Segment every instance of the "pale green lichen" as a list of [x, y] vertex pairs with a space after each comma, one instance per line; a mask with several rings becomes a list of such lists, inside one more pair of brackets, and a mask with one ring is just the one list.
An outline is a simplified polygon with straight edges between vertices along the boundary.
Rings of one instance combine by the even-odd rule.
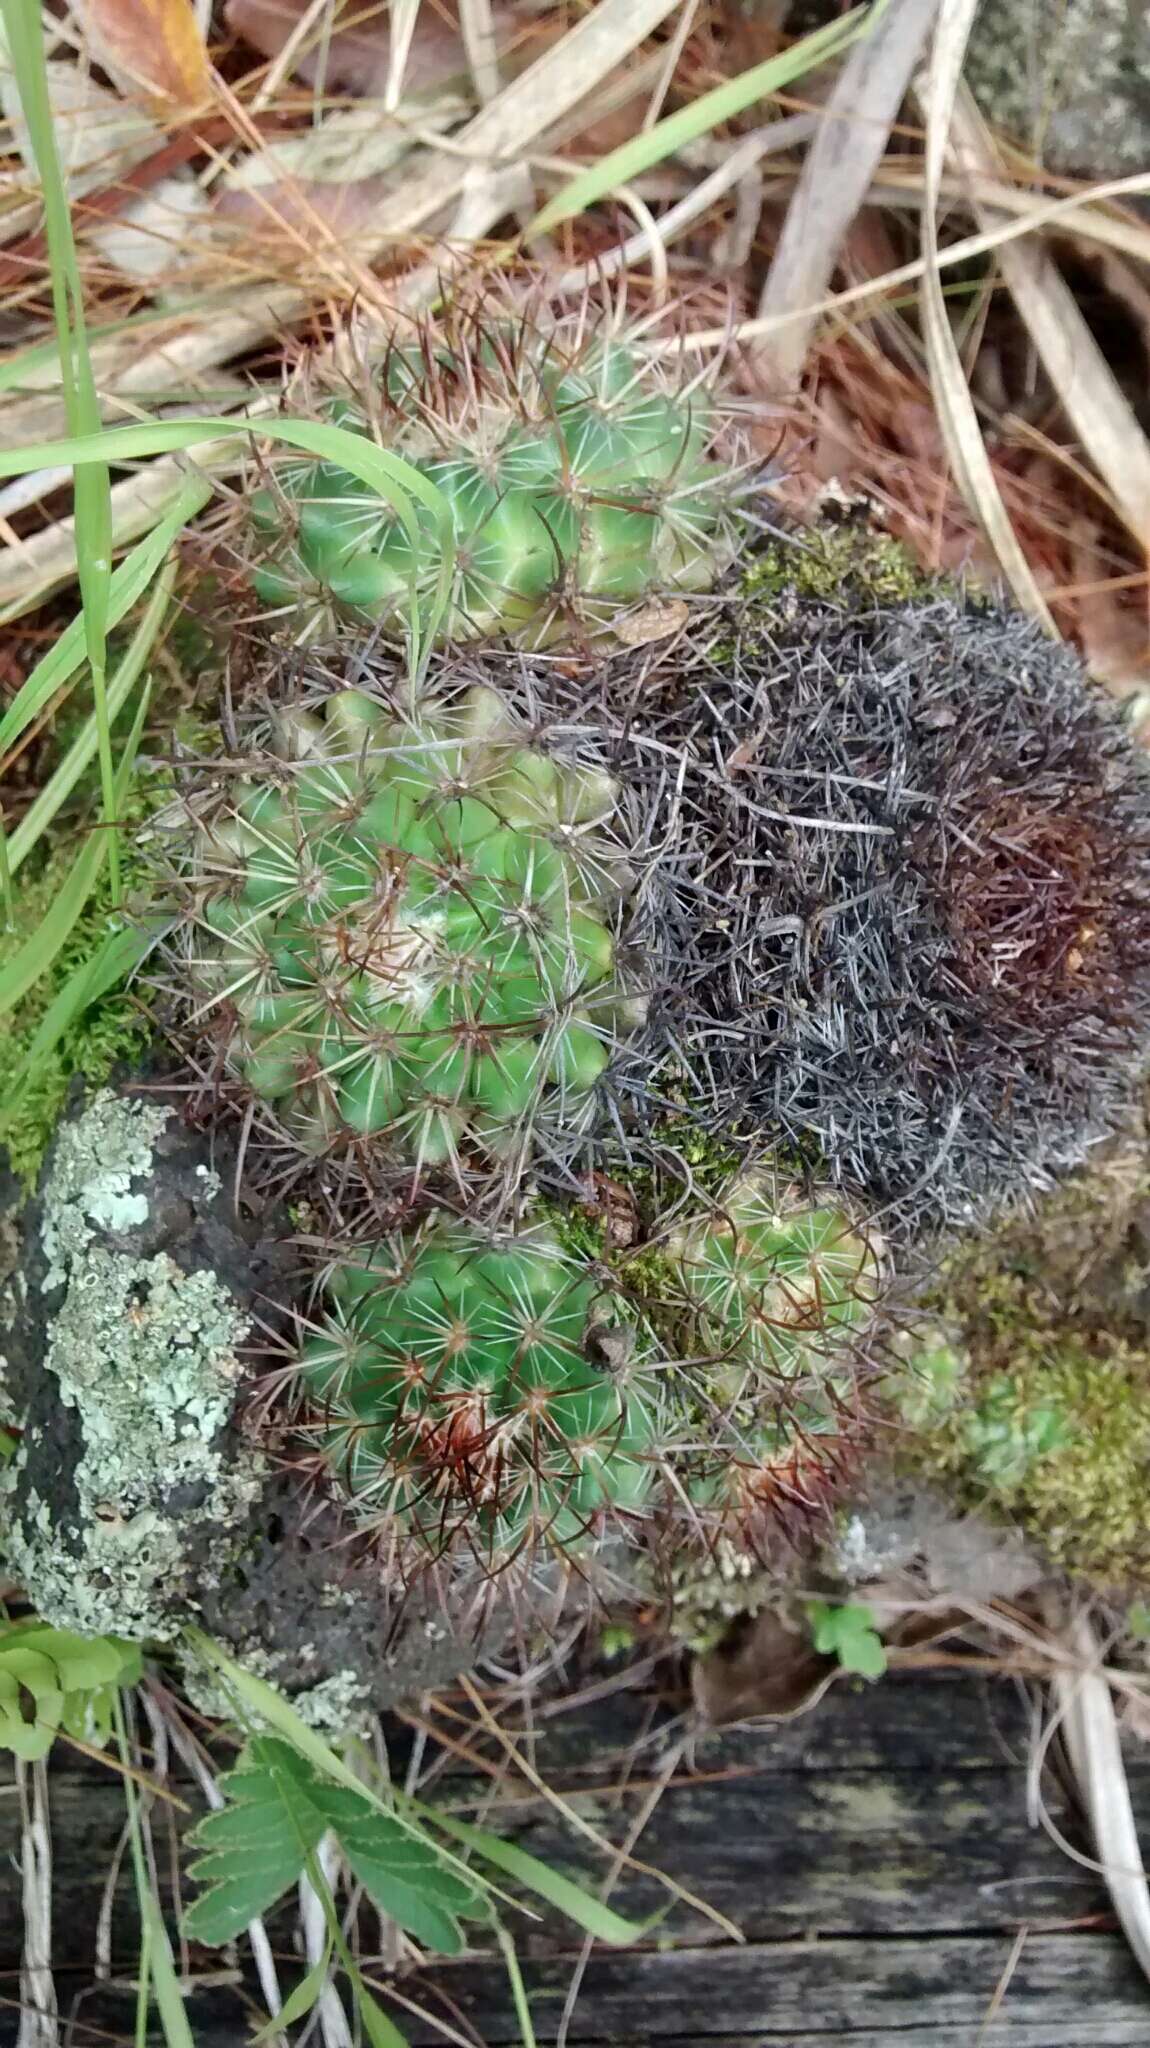
[[723, 1534], [703, 1552], [691, 1549], [675, 1560], [672, 1571], [668, 1623], [673, 1638], [701, 1656], [717, 1646], [737, 1618], [757, 1613], [778, 1598], [779, 1576], [765, 1566], [762, 1560]]
[[[308, 1684], [299, 1684], [318, 1655], [314, 1645], [306, 1644], [288, 1658], [254, 1643], [243, 1646], [239, 1654], [245, 1672], [279, 1690], [305, 1725], [330, 1740], [341, 1741], [363, 1733], [372, 1715], [371, 1691], [362, 1674], [347, 1667]], [[266, 1725], [248, 1701], [239, 1702], [232, 1688], [207, 1665], [187, 1663], [182, 1673], [185, 1695], [196, 1710], [211, 1720], [232, 1721], [241, 1709], [245, 1724]]]
[[82, 1277], [82, 1261], [98, 1229], [122, 1231], [144, 1224], [149, 1209], [144, 1193], [132, 1191], [132, 1180], [148, 1175], [156, 1142], [168, 1119], [167, 1110], [137, 1099], [121, 1098], [106, 1090], [97, 1096], [82, 1118], [61, 1127], [50, 1177], [42, 1195], [43, 1218], [41, 1240], [47, 1264], [46, 1289]]
[[[57, 1626], [108, 1631], [131, 1637], [172, 1635], [179, 1624], [181, 1578], [188, 1573], [188, 1540], [210, 1528], [214, 1540], [242, 1520], [260, 1489], [262, 1466], [254, 1454], [235, 1450], [227, 1433], [241, 1368], [235, 1352], [249, 1325], [229, 1289], [206, 1269], [185, 1273], [166, 1253], [140, 1259], [108, 1247], [99, 1234], [136, 1228], [148, 1219], [146, 1182], [168, 1111], [105, 1092], [75, 1122], [64, 1125], [42, 1195], [41, 1243], [48, 1270], [45, 1293], [61, 1295], [47, 1328], [43, 1369], [55, 1377], [61, 1409], [75, 1411], [82, 1449], [73, 1474], [74, 1507], [26, 1494], [8, 1538], [9, 1560], [42, 1616]], [[8, 1482], [17, 1489], [28, 1457], [24, 1446]]]

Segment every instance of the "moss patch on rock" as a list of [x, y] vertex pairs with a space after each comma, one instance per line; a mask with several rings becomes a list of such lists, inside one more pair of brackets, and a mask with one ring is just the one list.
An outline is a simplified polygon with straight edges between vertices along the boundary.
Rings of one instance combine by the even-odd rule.
[[905, 1375], [891, 1377], [892, 1400], [906, 1426], [901, 1459], [908, 1469], [940, 1482], [953, 1500], [1007, 1517], [1070, 1575], [1122, 1596], [1150, 1586], [1150, 1167], [1144, 1139], [1112, 1145], [1102, 1160], [1046, 1199], [1034, 1214], [1004, 1223], [991, 1237], [962, 1244], [951, 1255], [923, 1296], [933, 1324], [909, 1345]]
[[[110, 907], [106, 874], [50, 969], [9, 1018], [0, 1034], [0, 1145], [7, 1153], [12, 1169], [27, 1186], [34, 1181], [69, 1092], [77, 1077], [94, 1087], [105, 1083], [118, 1067], [139, 1064], [148, 1042], [150, 1028], [140, 1007], [124, 989], [113, 991], [93, 1003], [69, 1028], [55, 1048], [25, 1072], [26, 1055], [47, 1010], [75, 972], [92, 956], [107, 933]], [[0, 930], [0, 972], [6, 967], [40, 925], [56, 897], [76, 856], [74, 846], [59, 848], [30, 880], [21, 872], [15, 923], [10, 930]]]

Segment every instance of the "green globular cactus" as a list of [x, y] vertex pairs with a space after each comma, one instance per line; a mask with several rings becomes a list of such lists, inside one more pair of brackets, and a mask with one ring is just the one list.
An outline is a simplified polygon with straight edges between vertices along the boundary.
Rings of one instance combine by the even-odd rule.
[[442, 709], [405, 719], [356, 689], [330, 695], [319, 718], [304, 710], [282, 719], [297, 757], [252, 774], [223, 814], [201, 821], [180, 882], [187, 910], [181, 973], [193, 990], [199, 1027], [215, 1018], [227, 1067], [275, 1110], [282, 1128], [311, 1152], [351, 1139], [375, 1142], [399, 1164], [459, 1169], [461, 1161], [524, 1160], [541, 1120], [562, 1138], [585, 1125], [617, 1037], [637, 1023], [644, 1007], [617, 972], [615, 931], [627, 875], [609, 829], [616, 793], [608, 775], [550, 757], [525, 743], [496, 694], [476, 686]]
[[[449, 642], [510, 635], [526, 646], [543, 646], [566, 626], [588, 631], [647, 595], [709, 588], [732, 558], [737, 532], [731, 464], [715, 458], [720, 419], [699, 381], [687, 387], [618, 339], [588, 336], [582, 321], [545, 336], [529, 328], [449, 318], [446, 328], [408, 349], [394, 349], [358, 397], [328, 396], [318, 406], [329, 422], [366, 435], [413, 464], [445, 494], [456, 548], [451, 599], [442, 630]], [[412, 584], [429, 603], [441, 562], [431, 518], [421, 508], [418, 559], [393, 509], [338, 465], [294, 461], [276, 466], [268, 487], [253, 494], [250, 512], [265, 559], [253, 572], [257, 595], [314, 634], [343, 615], [367, 617], [398, 634], [405, 628]]]
[[835, 1198], [781, 1187], [772, 1176], [751, 1173], [736, 1182], [710, 1214], [684, 1224], [667, 1247], [679, 1295], [677, 1342], [697, 1359], [694, 1378], [707, 1392], [707, 1424], [689, 1493], [699, 1508], [753, 1517], [759, 1510], [814, 1507], [828, 1499], [851, 1441], [851, 1421], [857, 1407], [858, 1341], [873, 1316], [881, 1277], [877, 1240], [862, 1233]]
[[438, 1555], [457, 1536], [486, 1559], [551, 1544], [568, 1552], [593, 1539], [607, 1514], [641, 1512], [651, 1490], [654, 1399], [647, 1375], [619, 1364], [633, 1337], [590, 1270], [570, 1262], [543, 1226], [499, 1239], [467, 1224], [439, 1219], [337, 1263], [325, 1293], [331, 1311], [301, 1351], [300, 1374], [324, 1459], [366, 1523], [396, 1529]]
[[764, 1375], [787, 1382], [820, 1373], [840, 1355], [844, 1341], [869, 1318], [877, 1290], [878, 1256], [874, 1241], [859, 1231], [835, 1197], [806, 1197], [801, 1190], [781, 1189], [771, 1177], [751, 1174], [735, 1183], [706, 1219], [696, 1219], [679, 1230], [669, 1248], [693, 1323], [696, 1347], [735, 1374]]

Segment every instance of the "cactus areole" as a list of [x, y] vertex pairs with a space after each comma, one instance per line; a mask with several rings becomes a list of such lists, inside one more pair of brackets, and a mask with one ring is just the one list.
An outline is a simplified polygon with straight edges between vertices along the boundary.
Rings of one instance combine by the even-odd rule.
[[261, 761], [220, 812], [199, 823], [179, 881], [186, 912], [181, 973], [192, 982], [198, 1029], [215, 1024], [227, 1063], [304, 1149], [318, 1152], [341, 1140], [379, 1141], [408, 1168], [527, 1156], [540, 1123], [567, 1135], [584, 1126], [617, 1035], [639, 1021], [643, 1003], [624, 989], [615, 962], [625, 874], [610, 828], [616, 793], [607, 775], [553, 758], [527, 743], [495, 693], [476, 686], [436, 709], [403, 716], [355, 689], [329, 695], [319, 716], [299, 709], [280, 718], [280, 731], [295, 759]]

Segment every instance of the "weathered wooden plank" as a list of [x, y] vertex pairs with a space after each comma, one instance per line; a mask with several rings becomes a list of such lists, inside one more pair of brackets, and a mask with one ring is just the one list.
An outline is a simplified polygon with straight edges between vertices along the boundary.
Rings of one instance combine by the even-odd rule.
[[[639, 1848], [643, 1861], [688, 1886], [755, 1940], [783, 1939], [798, 1934], [960, 1932], [1013, 1926], [1022, 1920], [1080, 1920], [1108, 1910], [1098, 1881], [1026, 1822], [1021, 1773], [1004, 1764], [964, 1773], [745, 1773], [724, 1779], [722, 1750], [714, 1751], [699, 1778], [681, 1772], [669, 1783], [645, 1828]], [[110, 1773], [57, 1775], [52, 1790], [57, 1924], [67, 1932], [70, 1962], [90, 1949], [99, 1905], [99, 1883], [123, 1823], [123, 1796]], [[540, 1799], [517, 1799], [499, 1812], [501, 1830], [533, 1853], [597, 1883], [605, 1867]], [[0, 1963], [16, 1960], [4, 1933], [19, 1922], [18, 1822], [8, 1804], [0, 1812]], [[624, 1839], [647, 1786], [642, 1778], [619, 1799], [582, 1791], [574, 1801], [580, 1813], [612, 1841]], [[614, 1895], [622, 1910], [642, 1915], [667, 1906], [667, 1891], [652, 1879], [625, 1873]], [[677, 1903], [665, 1924], [674, 1937], [696, 1942], [715, 1938], [710, 1922]], [[547, 1915], [540, 1930], [543, 1940], [562, 1939], [562, 1922]], [[120, 1887], [127, 1923], [131, 1921], [129, 1872]], [[1050, 1802], [1062, 1826], [1073, 1827], [1052, 1793]]]
[[[857, 2048], [982, 2048], [1144, 2048], [1150, 2037], [1150, 1992], [1117, 1936], [1034, 1933], [1024, 1945], [995, 2018], [986, 2017], [1011, 1955], [1010, 1939], [983, 1937], [887, 1941], [819, 1941], [714, 1949], [597, 1954], [588, 1966], [567, 2038], [568, 2048], [827, 2048], [835, 2041]], [[469, 2021], [487, 2048], [522, 2048], [503, 1966], [493, 1961], [444, 1964], [404, 1988], [423, 2004], [427, 2017], [392, 2007], [412, 2048], [442, 2048], [433, 2013]], [[197, 2048], [242, 2048], [257, 2004], [221, 1988], [193, 1995], [187, 2010]], [[576, 1958], [573, 1954], [523, 1966], [539, 2048], [552, 2048]], [[105, 2048], [109, 2039], [131, 2039], [134, 2011], [129, 1992], [104, 1990], [81, 2000], [69, 2048]], [[19, 2023], [13, 2009], [0, 2010], [0, 2048], [15, 2048]], [[148, 2048], [159, 2048], [163, 2037], [155, 2027], [148, 2034]]]
[[[958, 1932], [1012, 1926], [1023, 1920], [1084, 1918], [1107, 1909], [1097, 1880], [1026, 1822], [1020, 1773], [1002, 1769], [966, 1776], [886, 1775], [875, 1772], [796, 1777], [748, 1776], [730, 1782], [687, 1779], [668, 1786], [645, 1829], [638, 1849], [643, 1861], [681, 1880], [755, 1940], [784, 1939], [795, 1934]], [[587, 1878], [601, 1870], [546, 1809], [526, 1825], [500, 1824], [522, 1845], [547, 1861], [578, 1867]], [[580, 1799], [579, 1811], [612, 1838], [621, 1840], [642, 1794], [629, 1792], [619, 1805]], [[623, 1911], [642, 1914], [666, 1904], [666, 1892], [651, 1880], [627, 1875], [613, 1894]], [[709, 1938], [706, 1921], [677, 1905], [667, 1920], [668, 1931], [689, 1941]]]
[[[847, 1692], [800, 1721], [734, 1730], [700, 1739], [666, 1786], [637, 1847], [644, 1860], [700, 1893], [744, 1931], [749, 1946], [732, 1950], [695, 1911], [676, 1903], [660, 1933], [682, 1945], [675, 1953], [595, 1957], [582, 1991], [570, 2048], [777, 2048], [789, 2041], [802, 2048], [836, 2031], [856, 2048], [892, 2048], [907, 2036], [935, 2048], [971, 2048], [1019, 1924], [1095, 1922], [1109, 1910], [1102, 1888], [1026, 1822], [1022, 1768], [1027, 1728], [1011, 1689], [915, 1679]], [[1092, 1931], [1030, 1937], [1003, 2016], [986, 2036], [986, 2048], [1145, 2048], [1150, 2039], [1150, 2003], [1118, 1937]], [[609, 1838], [623, 1839], [683, 1721], [650, 1696], [622, 1694], [536, 1723], [535, 1766]], [[121, 1788], [114, 1770], [73, 1760], [61, 1746], [52, 1780], [57, 1952], [65, 1997], [89, 1984], [101, 1883], [124, 1818]], [[489, 2048], [518, 2042], [501, 1964], [480, 1959], [432, 1968], [409, 1987], [415, 1995], [460, 1997]], [[549, 1915], [514, 1930], [538, 2007], [540, 2048], [547, 2048], [573, 1967], [571, 1926]], [[548, 1860], [597, 1882], [605, 1867], [526, 1786], [497, 1805], [499, 1827]], [[0, 1998], [16, 1993], [20, 1922], [17, 1812], [11, 1799], [0, 1804]], [[196, 1993], [196, 2048], [239, 2048], [247, 2032], [242, 1998]], [[658, 1884], [628, 1871], [611, 1895], [620, 1908], [638, 1914], [668, 1903]], [[105, 1991], [80, 2011], [95, 2027], [131, 2037], [130, 2002]], [[134, 1960], [134, 1908], [126, 1875], [114, 1922], [116, 1963], [128, 1972]], [[473, 1787], [456, 1767], [433, 1795], [465, 1810]], [[1134, 1796], [1145, 1826], [1150, 1820], [1150, 1772], [1135, 1759]], [[0, 2004], [0, 2048], [17, 2035]], [[1051, 1787], [1050, 1801], [1063, 1826], [1073, 1828]]]
[[[1107, 1936], [1034, 1934], [1022, 1949], [998, 2016], [979, 2034], [1012, 1950], [1009, 1938], [786, 1943], [733, 1948], [594, 1955], [587, 1969], [568, 2038], [569, 2048], [719, 2048], [734, 2041], [741, 2048], [783, 2048], [845, 2038], [908, 2048], [951, 2038], [970, 2048], [1018, 2048], [1017, 2027], [1028, 2031], [1033, 2048], [1117, 2048], [1118, 2042], [1150, 2041], [1150, 1993], [1121, 1941]], [[434, 1982], [481, 2031], [488, 2048], [511, 2048], [520, 2041], [505, 1978], [497, 1965], [441, 1965]], [[554, 1958], [523, 1967], [541, 2048], [553, 2039], [571, 1979], [572, 1961]], [[435, 2026], [408, 2015], [403, 2025], [413, 2048], [432, 2048]]]

